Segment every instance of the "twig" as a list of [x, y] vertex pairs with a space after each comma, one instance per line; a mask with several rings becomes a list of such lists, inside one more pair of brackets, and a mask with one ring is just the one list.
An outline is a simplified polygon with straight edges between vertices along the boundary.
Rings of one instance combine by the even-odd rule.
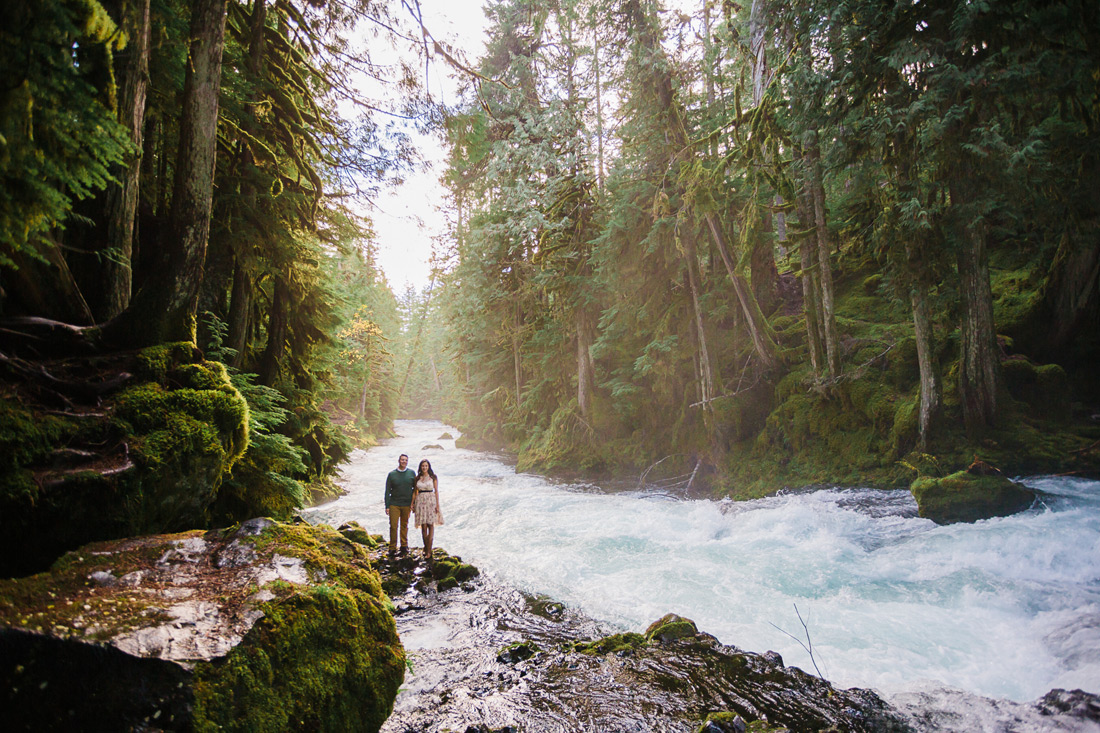
[[816, 672], [820, 678], [826, 679], [825, 675], [823, 675], [817, 664], [812, 647], [812, 640], [807, 625], [801, 616], [796, 604], [792, 604], [806, 636], [806, 643], [773, 623], [769, 622], [772, 626], [798, 643], [809, 655]]

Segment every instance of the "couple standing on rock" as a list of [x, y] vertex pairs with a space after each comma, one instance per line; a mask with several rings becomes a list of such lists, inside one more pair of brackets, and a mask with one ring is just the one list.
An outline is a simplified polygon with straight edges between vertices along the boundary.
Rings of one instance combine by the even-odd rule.
[[415, 526], [421, 528], [425, 557], [431, 560], [434, 537], [434, 526], [444, 524], [438, 497], [438, 480], [427, 459], [421, 460], [417, 473], [408, 468], [408, 455], [400, 454], [398, 468], [388, 474], [385, 487], [385, 509], [389, 519], [389, 556], [393, 557], [397, 551], [398, 533], [400, 529], [400, 555], [408, 555], [408, 524], [411, 511], [415, 516]]

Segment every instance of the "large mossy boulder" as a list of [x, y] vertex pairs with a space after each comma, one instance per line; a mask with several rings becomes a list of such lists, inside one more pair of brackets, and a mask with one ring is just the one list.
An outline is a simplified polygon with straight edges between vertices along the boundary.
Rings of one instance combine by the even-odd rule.
[[377, 731], [390, 712], [405, 670], [405, 659], [387, 599], [362, 547], [328, 528], [258, 519], [229, 530], [154, 536], [92, 544], [63, 556], [48, 573], [0, 582], [0, 697], [6, 730], [104, 730]]
[[919, 515], [941, 524], [972, 522], [988, 518], [1006, 516], [1025, 510], [1035, 501], [1036, 496], [1033, 491], [1000, 475], [983, 475], [961, 471], [942, 478], [922, 477], [915, 480], [909, 488], [918, 505]]
[[222, 479], [248, 447], [248, 404], [231, 382], [222, 363], [204, 361], [189, 343], [165, 344], [140, 351], [23, 365], [19, 374], [1, 374], [0, 385], [0, 510], [4, 530], [0, 535], [0, 578], [42, 571], [63, 552], [93, 541], [206, 526], [206, 513], [216, 497]]

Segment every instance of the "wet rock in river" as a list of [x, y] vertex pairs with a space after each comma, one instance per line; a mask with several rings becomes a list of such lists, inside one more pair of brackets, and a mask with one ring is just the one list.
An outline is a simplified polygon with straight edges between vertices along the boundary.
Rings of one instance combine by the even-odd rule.
[[48, 573], [0, 583], [0, 692], [7, 730], [82, 729], [112, 730], [145, 729], [176, 730], [231, 728], [286, 730], [312, 720], [317, 728], [376, 731], [389, 714], [404, 673], [404, 654], [377, 578], [363, 550], [330, 529], [254, 520], [232, 531], [192, 532], [90, 544], [60, 559]]
[[1000, 475], [983, 475], [961, 471], [943, 478], [923, 477], [916, 479], [912, 484], [910, 490], [918, 505], [919, 515], [941, 524], [976, 521], [994, 517], [1006, 516], [1028, 509], [1035, 502], [1036, 494], [1031, 490]]

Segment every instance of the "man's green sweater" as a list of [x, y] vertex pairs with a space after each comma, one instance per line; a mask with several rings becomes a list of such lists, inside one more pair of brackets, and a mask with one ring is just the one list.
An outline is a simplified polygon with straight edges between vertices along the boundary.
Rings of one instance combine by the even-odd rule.
[[385, 495], [385, 505], [387, 509], [391, 506], [411, 506], [416, 473], [411, 469], [395, 469], [389, 473], [386, 480]]

